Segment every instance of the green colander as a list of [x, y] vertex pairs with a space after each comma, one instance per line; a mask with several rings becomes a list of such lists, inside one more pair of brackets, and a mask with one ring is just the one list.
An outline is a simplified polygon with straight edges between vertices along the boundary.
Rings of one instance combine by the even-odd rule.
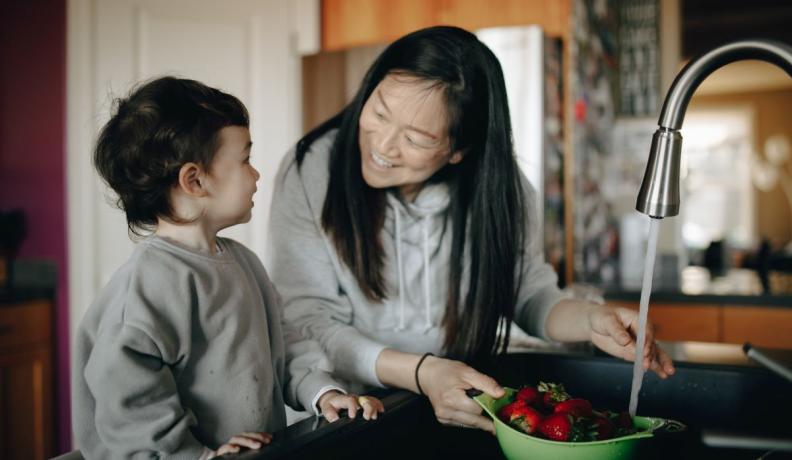
[[505, 387], [506, 393], [503, 397], [495, 399], [483, 393], [473, 396], [476, 392], [470, 394], [494, 421], [497, 439], [506, 458], [510, 460], [529, 460], [542, 459], [565, 460], [624, 460], [633, 458], [641, 441], [652, 437], [659, 432], [673, 433], [685, 430], [686, 426], [677, 421], [651, 417], [633, 417], [633, 424], [639, 431], [630, 435], [600, 441], [580, 442], [560, 442], [533, 437], [516, 430], [500, 420], [497, 414], [500, 409], [511, 401], [517, 390]]

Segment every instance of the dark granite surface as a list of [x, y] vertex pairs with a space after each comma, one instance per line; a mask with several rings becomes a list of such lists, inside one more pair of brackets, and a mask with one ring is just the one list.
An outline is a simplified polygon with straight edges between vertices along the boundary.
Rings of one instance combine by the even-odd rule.
[[41, 287], [37, 288], [17, 288], [0, 290], [0, 308], [9, 306], [28, 301], [42, 299], [52, 300], [54, 298], [55, 292], [54, 288], [46, 288]]
[[28, 259], [19, 259], [14, 262], [12, 272], [11, 281], [6, 281], [7, 285], [0, 286], [0, 308], [6, 306], [38, 299], [54, 299], [57, 282], [57, 270], [54, 262], [48, 260]]
[[[687, 294], [680, 292], [659, 291], [651, 293], [650, 302], [657, 303], [704, 304], [722, 305], [745, 306], [786, 307], [792, 307], [792, 295], [767, 295], [711, 294]], [[618, 291], [614, 290], [605, 292], [604, 296], [606, 300], [633, 301], [637, 303], [640, 299], [640, 291]]]
[[[701, 459], [790, 458], [786, 453], [754, 448], [750, 449], [714, 447], [705, 440], [708, 433], [727, 432], [734, 439], [761, 436], [789, 442], [792, 436], [784, 419], [792, 408], [790, 384], [764, 368], [743, 365], [677, 362], [677, 375], [665, 381], [647, 373], [641, 393], [639, 413], [680, 420], [687, 424], [688, 430], [680, 434], [653, 438], [643, 443], [636, 459]], [[259, 451], [249, 451], [230, 457], [244, 459], [312, 459], [316, 458], [359, 459], [487, 458], [503, 458], [495, 437], [483, 431], [443, 426], [437, 423], [426, 399], [405, 391], [379, 390], [375, 393], [385, 402], [386, 411], [377, 421], [369, 422], [344, 418], [332, 424], [316, 417], [303, 420], [276, 434], [273, 444]], [[516, 386], [539, 379], [564, 382], [574, 394], [586, 395], [597, 407], [618, 408], [627, 404], [632, 364], [611, 357], [561, 354], [521, 353], [500, 358], [492, 373], [503, 385]]]

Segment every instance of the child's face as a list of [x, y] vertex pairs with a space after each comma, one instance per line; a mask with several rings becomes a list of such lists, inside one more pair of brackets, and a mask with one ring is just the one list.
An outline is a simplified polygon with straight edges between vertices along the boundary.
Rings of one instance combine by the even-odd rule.
[[252, 198], [257, 189], [256, 183], [260, 176], [258, 172], [250, 163], [251, 140], [249, 131], [246, 127], [230, 126], [221, 129], [219, 133], [219, 147], [212, 161], [207, 176], [207, 189], [209, 193], [205, 209], [205, 216], [216, 228], [221, 229], [250, 220], [253, 203]]

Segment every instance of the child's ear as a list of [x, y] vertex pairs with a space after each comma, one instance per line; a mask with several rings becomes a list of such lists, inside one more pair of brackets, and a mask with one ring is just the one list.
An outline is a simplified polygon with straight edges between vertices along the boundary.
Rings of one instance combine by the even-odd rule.
[[453, 153], [449, 159], [449, 164], [455, 165], [461, 162], [464, 156], [463, 152], [461, 151], [457, 151]]
[[204, 178], [205, 178], [203, 167], [193, 162], [186, 163], [180, 167], [178, 184], [180, 189], [189, 195], [199, 197], [205, 196], [207, 192], [205, 188]]

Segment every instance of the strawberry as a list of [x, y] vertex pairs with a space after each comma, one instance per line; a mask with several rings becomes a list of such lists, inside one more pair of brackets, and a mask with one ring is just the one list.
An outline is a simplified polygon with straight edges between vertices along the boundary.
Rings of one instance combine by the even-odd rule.
[[590, 417], [592, 414], [592, 406], [590, 402], [584, 399], [579, 398], [576, 398], [558, 402], [553, 409], [555, 413], [568, 413], [576, 417]]
[[615, 417], [615, 424], [618, 428], [629, 429], [633, 429], [633, 423], [631, 418], [628, 412], [622, 411]]
[[635, 432], [635, 429], [631, 418], [628, 412], [623, 411], [618, 413], [609, 411], [606, 411], [606, 417], [610, 420], [614, 427], [614, 436], [618, 437], [631, 434]]
[[518, 399], [502, 407], [498, 412], [498, 417], [507, 424], [512, 420], [514, 412], [520, 408], [527, 406], [524, 400]]
[[529, 406], [539, 399], [540, 393], [535, 387], [531, 386], [526, 386], [519, 390], [516, 395], [516, 399], [525, 401]]
[[539, 383], [538, 390], [544, 394], [542, 396], [545, 407], [552, 409], [560, 402], [569, 399], [570, 397], [566, 392], [562, 384], [557, 384], [541, 382]]
[[636, 431], [631, 417], [628, 412], [623, 411], [618, 414], [613, 420], [616, 427], [615, 436], [623, 436], [631, 434]]
[[588, 433], [590, 439], [595, 440], [603, 440], [612, 438], [615, 430], [613, 423], [608, 418], [599, 416], [595, 416], [590, 422]]
[[535, 409], [526, 405], [516, 409], [512, 414], [512, 418], [510, 422], [510, 425], [522, 431], [527, 434], [530, 434], [535, 432], [542, 421], [543, 416]]
[[550, 440], [559, 441], [565, 441], [574, 442], [583, 440], [582, 434], [579, 428], [572, 423], [571, 415], [564, 413], [556, 413], [547, 417], [539, 424], [538, 431]]

